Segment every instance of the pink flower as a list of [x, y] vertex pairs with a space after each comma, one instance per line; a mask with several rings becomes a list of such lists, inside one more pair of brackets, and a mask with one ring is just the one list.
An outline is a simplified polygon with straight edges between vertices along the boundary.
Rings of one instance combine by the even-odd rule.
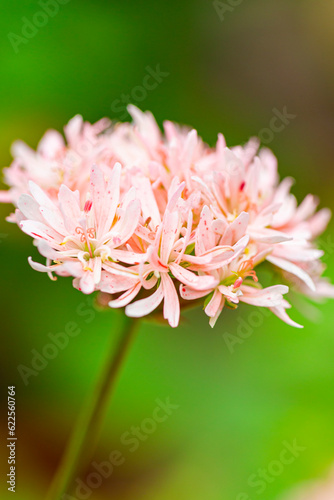
[[64, 128], [65, 136], [67, 140], [67, 146], [62, 135], [54, 130], [47, 131], [39, 143], [36, 152], [34, 151], [22, 141], [17, 141], [12, 145], [13, 163], [9, 168], [4, 169], [6, 182], [12, 189], [0, 192], [0, 201], [10, 203], [17, 204], [20, 195], [29, 191], [29, 181], [35, 181], [52, 199], [56, 199], [60, 186], [64, 184], [72, 189], [79, 189], [86, 186], [92, 164], [100, 163], [108, 155], [107, 145], [101, 134], [110, 124], [109, 120], [103, 119], [93, 125], [83, 121], [81, 116], [77, 114]]
[[[22, 142], [16, 142], [13, 147], [14, 162], [4, 173], [11, 190], [0, 193], [0, 201], [12, 203], [19, 208], [8, 220], [18, 223], [22, 230], [33, 237], [41, 254], [47, 259], [46, 266], [29, 260], [34, 269], [54, 275], [74, 277], [74, 286], [85, 293], [100, 291], [110, 294], [109, 307], [124, 307], [127, 315], [137, 317], [149, 314], [163, 304], [163, 315], [173, 327], [178, 325], [182, 300], [206, 301], [204, 308], [212, 327], [225, 306], [235, 308], [243, 302], [259, 307], [266, 307], [288, 324], [299, 327], [285, 312], [291, 306], [285, 299], [289, 286], [296, 292], [317, 301], [334, 296], [334, 287], [323, 277], [324, 267], [320, 260], [323, 254], [314, 241], [325, 230], [331, 214], [327, 208], [316, 212], [317, 200], [309, 194], [299, 206], [290, 191], [292, 180], [288, 178], [279, 182], [276, 157], [267, 149], [260, 149], [257, 139], [251, 139], [246, 145], [227, 148], [223, 136], [219, 133], [216, 148], [209, 148], [195, 131], [166, 121], [162, 134], [151, 112], [144, 113], [132, 105], [128, 108], [134, 122], [114, 125], [104, 119], [92, 125], [75, 116], [64, 129], [66, 140], [56, 131], [48, 131], [42, 139], [35, 152]], [[257, 268], [265, 261], [281, 277], [282, 283], [263, 288], [258, 281]]]
[[90, 191], [89, 198], [82, 207], [78, 191], [74, 192], [64, 185], [60, 188], [58, 196], [58, 203], [53, 202], [38, 186], [31, 181], [30, 186], [31, 195], [22, 195], [18, 201], [20, 226], [23, 231], [37, 240], [40, 252], [50, 261], [56, 262], [56, 264], [44, 266], [29, 260], [30, 264], [35, 270], [64, 275], [71, 275], [75, 277], [75, 286], [85, 293], [91, 293], [100, 286], [102, 273], [108, 260], [113, 259], [117, 260], [121, 258], [117, 250], [129, 240], [137, 227], [140, 214], [140, 203], [135, 197], [134, 189], [128, 192], [120, 204], [120, 182], [121, 166], [116, 164], [107, 183], [98, 167], [92, 167], [90, 178]]

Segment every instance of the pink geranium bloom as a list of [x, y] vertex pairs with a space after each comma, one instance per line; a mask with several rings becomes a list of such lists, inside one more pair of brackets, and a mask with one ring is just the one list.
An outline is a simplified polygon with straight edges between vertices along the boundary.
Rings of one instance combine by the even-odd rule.
[[30, 260], [31, 265], [35, 270], [71, 275], [76, 278], [75, 285], [85, 293], [90, 293], [99, 287], [106, 260], [120, 258], [117, 249], [126, 243], [131, 237], [137, 226], [140, 214], [140, 202], [134, 198], [134, 190], [128, 192], [120, 205], [120, 180], [121, 168], [119, 164], [114, 167], [108, 182], [104, 180], [102, 172], [96, 167], [92, 168], [90, 178], [90, 190], [89, 197], [82, 208], [80, 201], [79, 193], [72, 191], [63, 184], [59, 191], [57, 204], [53, 201], [35, 184], [31, 180], [30, 185], [31, 195], [22, 195], [18, 202], [19, 211], [17, 215], [21, 229], [38, 241], [40, 251], [50, 262], [55, 260], [56, 264], [43, 266]]
[[[234, 308], [243, 302], [260, 307], [267, 307], [288, 324], [299, 327], [285, 312], [291, 306], [285, 299], [290, 284], [298, 293], [317, 301], [334, 296], [333, 287], [323, 276], [324, 266], [320, 260], [323, 254], [314, 241], [325, 229], [331, 213], [326, 208], [316, 212], [317, 200], [309, 194], [299, 206], [290, 191], [292, 179], [279, 180], [276, 157], [267, 149], [260, 149], [257, 139], [251, 139], [246, 145], [227, 148], [224, 137], [219, 133], [216, 148], [211, 148], [201, 140], [196, 131], [167, 121], [162, 134], [151, 112], [144, 113], [132, 105], [128, 108], [134, 122], [114, 125], [104, 119], [92, 125], [83, 121], [80, 116], [74, 117], [64, 129], [65, 139], [57, 131], [48, 131], [39, 143], [36, 153], [22, 142], [16, 142], [13, 147], [14, 162], [4, 173], [11, 190], [0, 193], [0, 201], [13, 203], [18, 209], [8, 220], [18, 223], [23, 231], [33, 237], [41, 254], [47, 259], [46, 266], [29, 260], [34, 269], [53, 275], [74, 277], [74, 286], [85, 293], [100, 291], [110, 295], [109, 307], [124, 307], [127, 315], [137, 317], [149, 314], [163, 304], [163, 315], [173, 327], [178, 325], [182, 300], [205, 301], [204, 309], [213, 327], [225, 305]], [[261, 288], [256, 270], [265, 261], [281, 274], [282, 284]]]

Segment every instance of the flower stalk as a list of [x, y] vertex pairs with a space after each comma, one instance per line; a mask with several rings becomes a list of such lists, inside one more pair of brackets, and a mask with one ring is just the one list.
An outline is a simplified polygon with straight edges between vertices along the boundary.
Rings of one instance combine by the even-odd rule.
[[104, 420], [116, 383], [119, 373], [124, 361], [137, 329], [137, 321], [124, 315], [122, 330], [115, 350], [112, 341], [106, 362], [96, 384], [93, 388], [79, 417], [75, 428], [65, 451], [46, 497], [46, 500], [59, 500], [63, 494], [70, 492], [76, 476], [79, 476], [83, 469], [94, 453]]

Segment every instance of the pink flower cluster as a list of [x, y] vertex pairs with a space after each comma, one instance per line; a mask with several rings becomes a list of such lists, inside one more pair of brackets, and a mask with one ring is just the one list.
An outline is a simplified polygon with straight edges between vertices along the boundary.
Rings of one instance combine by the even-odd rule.
[[0, 193], [0, 201], [13, 203], [18, 209], [8, 218], [34, 239], [39, 251], [46, 259], [46, 266], [29, 260], [31, 266], [55, 279], [54, 275], [74, 277], [73, 285], [87, 295], [97, 290], [111, 294], [110, 308], [124, 307], [127, 316], [138, 317], [150, 314], [163, 303], [163, 314], [173, 328], [179, 324], [180, 306], [190, 301], [202, 302], [212, 327], [225, 306], [235, 309], [240, 302], [267, 308], [288, 324], [298, 326], [285, 312], [290, 306], [283, 296], [290, 290], [286, 284], [276, 284], [263, 289], [257, 280], [256, 267], [265, 260], [280, 272], [284, 283], [292, 282], [295, 289], [312, 298], [334, 297], [334, 289], [322, 275], [323, 267], [319, 259], [323, 253], [314, 245], [314, 239], [324, 231], [330, 218], [330, 212], [327, 208], [316, 212], [317, 200], [309, 194], [299, 206], [290, 191], [292, 180], [288, 178], [279, 182], [276, 159], [268, 149], [258, 150], [258, 141], [254, 139], [242, 147], [227, 148], [223, 136], [219, 134], [216, 148], [210, 148], [198, 136], [196, 130], [190, 130], [167, 121], [162, 134], [152, 115], [128, 106], [134, 122], [113, 124], [104, 119], [92, 125], [75, 116], [64, 129], [66, 142], [61, 134], [53, 130], [46, 132], [35, 152], [22, 142], [13, 143], [14, 162], [4, 173], [10, 190]]

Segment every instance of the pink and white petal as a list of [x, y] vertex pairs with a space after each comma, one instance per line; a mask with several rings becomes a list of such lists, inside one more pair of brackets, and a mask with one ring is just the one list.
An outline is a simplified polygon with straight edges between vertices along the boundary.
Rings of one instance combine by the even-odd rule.
[[28, 261], [30, 266], [35, 270], [39, 272], [45, 272], [47, 273], [54, 272], [58, 269], [59, 269], [64, 266], [62, 264], [58, 265], [56, 265], [46, 266], [37, 262], [34, 262], [31, 257], [28, 257]]
[[269, 262], [283, 270], [298, 277], [301, 280], [313, 291], [315, 291], [315, 286], [313, 281], [309, 274], [305, 271], [295, 264], [285, 259], [276, 257], [272, 255], [270, 255], [265, 259]]
[[242, 212], [227, 228], [220, 242], [221, 245], [233, 245], [241, 239], [245, 235], [249, 221], [249, 214], [245, 212]]
[[162, 301], [164, 297], [163, 288], [161, 282], [160, 285], [154, 293], [148, 297], [137, 301], [131, 304], [127, 305], [125, 312], [127, 316], [132, 317], [141, 317], [149, 314], [155, 310], [159, 306]]
[[197, 290], [208, 290], [214, 288], [218, 282], [216, 278], [210, 275], [205, 275], [199, 276], [190, 270], [186, 269], [179, 265], [172, 262], [169, 267], [174, 277], [184, 284]]
[[237, 304], [239, 303], [239, 296], [243, 294], [239, 291], [241, 290], [234, 291], [232, 286], [219, 285], [218, 288], [221, 294], [227, 298], [230, 302]]
[[57, 131], [51, 129], [46, 132], [40, 141], [37, 147], [37, 151], [45, 158], [54, 159], [58, 152], [64, 148], [65, 144], [64, 140], [61, 134]]
[[95, 290], [94, 273], [90, 271], [84, 271], [82, 276], [80, 280], [80, 291], [81, 291], [85, 294], [90, 294], [94, 292]]
[[44, 222], [43, 218], [40, 213], [39, 209], [39, 205], [35, 199], [31, 196], [28, 194], [22, 194], [19, 199], [17, 205], [19, 209], [25, 217], [26, 219], [33, 220], [41, 222]]
[[44, 240], [39, 240], [37, 246], [39, 253], [46, 258], [51, 260], [54, 261], [60, 260], [60, 252], [56, 250], [49, 246], [49, 244]]
[[47, 241], [53, 248], [61, 249], [60, 243], [61, 243], [63, 239], [61, 235], [45, 224], [41, 223], [42, 222], [28, 220], [24, 220], [19, 223], [22, 231], [34, 238]]
[[211, 227], [212, 227], [212, 229], [217, 235], [222, 236], [227, 228], [228, 227], [228, 223], [226, 220], [226, 219], [219, 218], [219, 219], [214, 220]]
[[210, 210], [208, 206], [204, 206], [201, 213], [199, 222], [196, 230], [195, 237], [195, 251], [196, 255], [202, 255], [208, 250], [212, 249], [215, 245], [215, 234], [212, 228], [212, 215]]
[[82, 266], [81, 262], [77, 260], [65, 260], [63, 264], [63, 269], [70, 275], [77, 278], [81, 278], [82, 277], [84, 272]]
[[55, 205], [45, 192], [35, 183], [33, 181], [29, 181], [29, 186], [30, 192], [33, 197], [39, 205], [47, 207], [52, 210], [53, 210], [57, 209]]
[[180, 306], [178, 296], [173, 281], [167, 273], [163, 273], [161, 276], [161, 282], [164, 296], [164, 300], [163, 313], [165, 319], [167, 319], [171, 327], [177, 327], [179, 322], [180, 314]]
[[297, 241], [291, 241], [281, 245], [276, 246], [273, 253], [274, 257], [278, 257], [289, 261], [296, 262], [306, 262], [315, 261], [319, 259], [324, 255], [324, 251], [315, 248], [308, 242], [301, 241], [300, 243]]
[[306, 220], [311, 217], [314, 213], [319, 203], [319, 201], [314, 195], [310, 194], [308, 194], [297, 208], [295, 215], [293, 219], [293, 223], [296, 224], [299, 222]]
[[67, 187], [64, 183], [60, 188], [58, 196], [60, 210], [63, 216], [66, 229], [71, 233], [74, 233], [77, 226], [82, 215], [81, 213], [79, 201], [79, 192], [77, 191], [74, 192]]
[[116, 163], [113, 169], [109, 180], [105, 189], [104, 198], [102, 204], [99, 211], [100, 213], [100, 219], [98, 220], [98, 224], [97, 239], [101, 238], [103, 234], [107, 233], [110, 229], [114, 220], [119, 202], [120, 192], [120, 187], [121, 167], [120, 163]]
[[138, 225], [141, 209], [139, 200], [133, 200], [127, 207], [126, 211], [122, 214], [119, 220], [113, 228], [112, 232], [119, 237], [120, 241], [116, 246], [120, 246], [125, 243], [131, 238], [135, 231]]
[[283, 298], [283, 294], [288, 293], [289, 289], [286, 285], [276, 285], [268, 287], [264, 289], [259, 290], [251, 287], [246, 287], [242, 285], [241, 288], [243, 295], [239, 297], [239, 300], [248, 304], [261, 307], [274, 307], [282, 305]]
[[75, 147], [80, 137], [83, 126], [83, 120], [82, 116], [78, 114], [73, 117], [67, 124], [64, 128], [64, 133], [68, 143], [73, 147]]
[[258, 265], [264, 261], [265, 259], [266, 261], [267, 256], [270, 255], [273, 250], [273, 247], [269, 247], [259, 251], [253, 258], [253, 261], [254, 267]]
[[104, 175], [101, 169], [95, 165], [91, 168], [90, 177], [90, 192], [92, 199], [93, 205], [92, 209], [93, 209], [95, 215], [95, 219], [100, 226], [101, 220], [101, 216], [103, 209], [104, 200], [106, 187], [106, 183], [104, 177]]
[[0, 190], [0, 203], [6, 203], [10, 204], [13, 203], [13, 197], [11, 191], [11, 190], [6, 191], [2, 190], [1, 192]]
[[146, 253], [138, 253], [125, 250], [112, 249], [111, 251], [111, 255], [110, 256], [115, 260], [116, 260], [129, 264], [138, 264], [142, 261], [146, 261], [147, 260]]
[[[191, 210], [189, 212], [187, 224], [186, 232], [183, 238], [182, 248], [180, 252], [175, 261], [177, 264], [182, 260], [183, 256], [184, 255], [188, 245], [189, 245], [192, 232], [193, 218], [193, 214]], [[182, 238], [181, 240], [178, 241], [182, 241]], [[175, 250], [175, 245], [174, 248]]]
[[106, 272], [117, 275], [117, 276], [121, 276], [139, 279], [139, 273], [138, 266], [124, 267], [124, 266], [114, 262], [109, 261], [105, 261], [102, 265], [103, 268]]
[[225, 300], [224, 297], [221, 296], [221, 299], [220, 304], [215, 315], [216, 316], [211, 317], [209, 321], [209, 324], [211, 327], [212, 328], [215, 326], [216, 322], [218, 319], [223, 309], [225, 304]]
[[158, 146], [161, 140], [161, 133], [153, 115], [149, 111], [143, 112], [138, 108], [132, 104], [129, 104], [127, 108], [129, 113], [133, 119], [136, 126], [140, 134], [145, 140], [149, 141], [155, 145], [155, 147]]
[[101, 257], [95, 257], [95, 258], [90, 260], [92, 261], [94, 267], [93, 268], [94, 281], [95, 285], [98, 285], [100, 283], [102, 271], [101, 264]]
[[326, 208], [323, 208], [314, 215], [308, 220], [308, 226], [311, 232], [312, 236], [312, 238], [316, 238], [317, 237], [324, 232], [331, 218], [332, 214], [330, 210]]
[[207, 305], [204, 310], [207, 315], [207, 316], [212, 317], [216, 316], [220, 306], [222, 298], [222, 296], [218, 289], [215, 289], [212, 297]]
[[161, 260], [164, 264], [168, 264], [169, 257], [175, 242], [179, 226], [179, 215], [177, 211], [170, 212], [166, 210], [163, 221], [163, 225], [162, 232], [160, 250], [160, 256]]
[[282, 205], [281, 203], [277, 203], [275, 204], [271, 204], [263, 209], [255, 218], [253, 221], [252, 226], [256, 228], [264, 228], [272, 225], [273, 218], [274, 216], [278, 211], [281, 207]]
[[65, 227], [63, 217], [62, 219], [61, 213], [58, 212], [58, 210], [52, 210], [46, 207], [40, 207], [40, 212], [47, 224], [60, 234], [64, 236], [68, 233]]
[[224, 246], [217, 247], [208, 252], [200, 257], [205, 257], [211, 255], [211, 259], [210, 262], [202, 264], [202, 270], [207, 271], [216, 269], [229, 264], [234, 260], [244, 251], [248, 244], [250, 236], [246, 235], [237, 243], [232, 247]]
[[181, 297], [186, 300], [196, 300], [200, 298], [204, 297], [210, 293], [211, 292], [210, 288], [209, 290], [196, 290], [188, 286], [181, 284], [179, 288], [179, 292]]
[[249, 234], [252, 239], [260, 243], [271, 244], [275, 244], [285, 242], [292, 240], [292, 237], [287, 234], [281, 232], [273, 229], [265, 228], [261, 229], [255, 226], [250, 225], [248, 229]]
[[171, 184], [170, 188], [168, 192], [168, 201], [166, 209], [170, 212], [174, 211], [174, 210], [179, 199], [185, 187], [185, 182], [179, 183], [179, 179], [176, 177], [174, 177]]
[[136, 284], [136, 285], [129, 289], [119, 297], [116, 299], [112, 300], [108, 303], [109, 307], [114, 308], [121, 308], [126, 306], [136, 297], [139, 292], [141, 288], [141, 284], [140, 282]]
[[304, 328], [304, 326], [297, 323], [290, 318], [286, 312], [285, 308], [282, 306], [277, 306], [275, 307], [270, 307], [270, 309], [278, 318], [282, 320], [289, 325], [293, 327], [300, 328]]
[[123, 292], [126, 290], [131, 289], [138, 284], [138, 278], [121, 276], [112, 274], [102, 270], [101, 279], [99, 285], [99, 289], [104, 292], [112, 294]]
[[133, 185], [136, 187], [137, 192], [137, 196], [140, 201], [144, 220], [151, 219], [152, 225], [154, 228], [160, 224], [161, 220], [159, 209], [152, 188], [150, 181], [147, 177], [139, 176], [134, 176], [132, 180]]

